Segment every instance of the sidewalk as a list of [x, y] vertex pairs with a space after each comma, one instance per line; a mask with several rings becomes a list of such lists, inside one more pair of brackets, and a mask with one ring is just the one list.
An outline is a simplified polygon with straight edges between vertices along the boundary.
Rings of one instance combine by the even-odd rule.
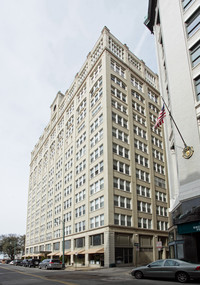
[[105, 272], [103, 273], [109, 272], [122, 271], [126, 272], [130, 272], [133, 268], [133, 266], [121, 267], [84, 267], [86, 266], [78, 267], [70, 266], [66, 266], [65, 271], [92, 271]]
[[66, 266], [64, 270], [69, 271], [86, 271], [97, 270], [106, 269], [103, 267], [91, 267], [81, 266], [83, 267], [79, 266], [77, 267], [75, 266]]

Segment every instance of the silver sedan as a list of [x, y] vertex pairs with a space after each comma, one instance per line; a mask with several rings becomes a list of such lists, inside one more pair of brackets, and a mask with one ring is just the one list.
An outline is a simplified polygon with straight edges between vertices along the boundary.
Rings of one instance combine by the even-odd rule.
[[149, 264], [148, 265], [134, 268], [131, 272], [131, 275], [135, 277], [136, 279], [140, 279], [145, 277], [154, 278], [170, 278], [175, 279], [180, 282], [182, 283], [186, 283], [187, 282], [191, 279], [200, 279], [200, 264], [195, 264], [175, 259], [166, 259], [164, 260], [158, 260]]
[[44, 259], [41, 263], [40, 261], [38, 268], [41, 269], [61, 269], [62, 267], [62, 262], [58, 259]]

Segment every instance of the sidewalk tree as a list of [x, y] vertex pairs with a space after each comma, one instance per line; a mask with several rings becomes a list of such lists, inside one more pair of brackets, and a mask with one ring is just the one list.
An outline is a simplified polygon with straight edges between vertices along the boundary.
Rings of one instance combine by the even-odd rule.
[[19, 236], [18, 236], [15, 234], [11, 234], [7, 235], [4, 235], [0, 236], [0, 252], [1, 252], [8, 255], [10, 259], [14, 259], [15, 255], [20, 253], [24, 253], [25, 239], [25, 235]]

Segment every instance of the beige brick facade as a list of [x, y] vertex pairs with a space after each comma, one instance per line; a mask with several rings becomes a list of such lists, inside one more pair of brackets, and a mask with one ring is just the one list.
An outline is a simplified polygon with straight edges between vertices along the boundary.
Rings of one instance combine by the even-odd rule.
[[[62, 256], [63, 222], [64, 220], [65, 257], [67, 265], [84, 266], [108, 266], [141, 263], [147, 262], [167, 255], [168, 203], [168, 194], [167, 171], [165, 164], [165, 155], [162, 129], [153, 130], [153, 126], [158, 115], [160, 107], [159, 102], [158, 77], [124, 45], [119, 42], [105, 26], [93, 50], [89, 53], [83, 66], [64, 96], [60, 91], [51, 106], [51, 118], [49, 123], [32, 152], [30, 168], [30, 178], [28, 200], [26, 243], [26, 256]], [[160, 252], [156, 247], [157, 240], [162, 241], [163, 248]]]

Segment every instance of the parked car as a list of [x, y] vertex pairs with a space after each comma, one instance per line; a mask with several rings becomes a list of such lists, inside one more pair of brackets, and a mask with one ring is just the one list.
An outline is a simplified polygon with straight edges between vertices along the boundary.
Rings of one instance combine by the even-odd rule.
[[148, 265], [134, 268], [131, 272], [132, 277], [133, 276], [137, 279], [141, 279], [146, 277], [155, 278], [170, 278], [175, 279], [181, 283], [185, 283], [189, 281], [191, 279], [200, 279], [200, 264], [195, 264], [175, 259], [167, 259], [163, 260], [158, 260], [149, 264]]
[[20, 259], [15, 259], [13, 263], [15, 266], [21, 266], [22, 262], [22, 260]]
[[40, 260], [38, 259], [28, 259], [28, 267], [38, 267], [38, 266], [40, 262]]
[[24, 259], [24, 261], [23, 259], [21, 265], [25, 267], [29, 266], [28, 265], [28, 259]]
[[62, 262], [58, 259], [44, 259], [43, 261], [39, 263], [39, 269], [43, 269], [41, 268], [48, 269], [61, 269], [62, 267]]

